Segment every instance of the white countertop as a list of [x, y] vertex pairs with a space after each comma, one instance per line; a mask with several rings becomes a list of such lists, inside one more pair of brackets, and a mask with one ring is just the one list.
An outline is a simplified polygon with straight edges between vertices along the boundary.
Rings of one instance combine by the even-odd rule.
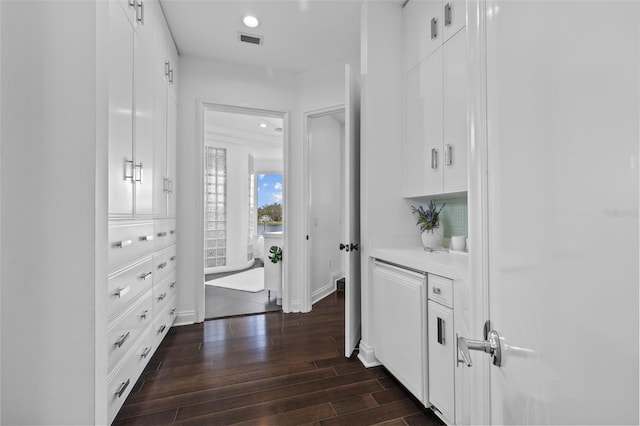
[[377, 248], [372, 251], [371, 257], [389, 262], [417, 270], [438, 275], [455, 280], [462, 280], [468, 283], [469, 273], [469, 261], [468, 256], [457, 254], [451, 254], [444, 252], [426, 252], [423, 247], [406, 247], [404, 248]]

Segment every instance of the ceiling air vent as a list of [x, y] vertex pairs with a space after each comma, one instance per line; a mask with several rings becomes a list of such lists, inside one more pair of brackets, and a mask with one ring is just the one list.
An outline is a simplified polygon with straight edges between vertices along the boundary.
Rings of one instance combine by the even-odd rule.
[[262, 45], [263, 43], [263, 37], [261, 36], [252, 35], [244, 33], [239, 33], [239, 41], [246, 43], [258, 45]]

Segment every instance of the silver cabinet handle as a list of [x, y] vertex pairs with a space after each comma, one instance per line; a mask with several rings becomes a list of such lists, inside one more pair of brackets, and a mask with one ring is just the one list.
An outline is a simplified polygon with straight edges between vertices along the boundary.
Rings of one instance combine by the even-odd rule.
[[143, 181], [143, 164], [141, 161], [140, 163], [135, 165], [135, 170], [139, 170], [139, 177], [136, 177], [134, 178], [135, 182], [141, 183], [142, 185]]
[[144, 2], [141, 0], [140, 0], [137, 6], [136, 15], [137, 20], [140, 24], [144, 25]]
[[140, 240], [143, 241], [153, 241], [154, 237], [154, 235], [152, 234], [150, 235], [148, 235], [140, 236]]
[[142, 358], [146, 358], [149, 354], [151, 350], [151, 347], [146, 347], [142, 354], [141, 355]]
[[[123, 178], [125, 181], [129, 179], [132, 183], [134, 178], [134, 173], [133, 160], [127, 160], [125, 157], [124, 161]], [[129, 175], [128, 171], [131, 170], [130, 174]], [[129, 170], [129, 166], [130, 164], [130, 168]]]
[[437, 287], [433, 287], [432, 290], [433, 293], [438, 295], [441, 294], [441, 289]]
[[128, 3], [130, 7], [134, 7], [136, 6], [135, 1], [136, 0], [129, 0]]
[[129, 385], [130, 383], [130, 379], [127, 379], [127, 381], [122, 383], [119, 387], [117, 391], [114, 393], [119, 397], [121, 397], [124, 392]]
[[127, 334], [121, 336], [118, 339], [115, 343], [116, 346], [121, 347], [129, 337], [130, 336], [130, 332], [125, 333]]
[[157, 236], [161, 238], [162, 238], [167, 236], [167, 232], [161, 232], [156, 234], [158, 235]]
[[175, 314], [176, 309], [174, 308], [168, 313], [172, 316]]
[[169, 83], [172, 84], [174, 83], [173, 74], [174, 76], [173, 71], [175, 71], [171, 68], [169, 72]]
[[130, 246], [134, 243], [133, 242], [132, 240], [123, 240], [113, 244], [117, 247], [121, 248], [125, 248]]
[[176, 233], [176, 230], [171, 230], [170, 233], [172, 235]]
[[145, 280], [151, 275], [152, 275], [152, 274], [151, 270], [150, 272], [144, 273], [140, 275], [140, 279]]
[[168, 77], [169, 77], [170, 67], [170, 63], [169, 61], [165, 61], [165, 76]]
[[445, 320], [441, 318], [437, 317], [437, 342], [440, 344], [444, 345], [446, 344], [445, 331]]
[[156, 267], [159, 269], [162, 269], [166, 267], [167, 266], [167, 262], [164, 262], [160, 264]]
[[177, 255], [175, 255], [171, 257], [170, 260], [171, 261], [173, 262], [174, 260], [175, 262], [176, 256]]
[[446, 144], [445, 155], [445, 165], [449, 166], [453, 165], [453, 146], [450, 144]]
[[438, 151], [436, 148], [432, 148], [431, 153], [431, 168], [433, 169], [437, 169], [438, 167], [438, 159], [437, 161], [438, 155]]
[[164, 332], [165, 328], [166, 330], [166, 325], [163, 325], [158, 329], [158, 333], [160, 333]]
[[115, 294], [118, 298], [121, 298], [125, 295], [130, 291], [130, 286], [126, 286], [128, 287], [121, 288], [116, 291]]
[[447, 3], [444, 7], [444, 14], [445, 26], [448, 26], [452, 24], [452, 7], [450, 3]]
[[431, 38], [432, 40], [437, 38], [437, 20], [434, 16], [434, 18], [432, 18], [430, 22], [431, 30]]
[[177, 282], [173, 282], [168, 286], [173, 289], [175, 287], [176, 283]]
[[163, 192], [168, 193], [170, 192], [169, 187], [169, 178], [165, 177], [163, 180]]
[[145, 310], [141, 313], [140, 318], [143, 319], [147, 319], [148, 314], [149, 310]]
[[163, 293], [157, 297], [157, 300], [160, 301], [164, 300], [166, 297], [166, 293], [167, 292]]

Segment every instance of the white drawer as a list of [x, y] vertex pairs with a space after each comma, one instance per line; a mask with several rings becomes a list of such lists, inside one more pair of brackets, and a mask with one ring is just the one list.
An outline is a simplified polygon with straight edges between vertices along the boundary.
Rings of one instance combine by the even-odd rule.
[[134, 264], [109, 276], [108, 285], [108, 314], [109, 318], [118, 313], [125, 307], [131, 303], [138, 295], [151, 288], [152, 282], [153, 261], [151, 255], [145, 259]]
[[428, 299], [442, 304], [453, 309], [453, 283], [451, 279], [446, 278], [431, 274], [428, 274]]
[[111, 424], [131, 391], [154, 351], [152, 332], [149, 328], [130, 352], [126, 356], [113, 372], [109, 375], [108, 382], [107, 395], [109, 422]]
[[176, 302], [177, 298], [168, 299], [164, 310], [154, 317], [153, 327], [151, 332], [152, 334], [154, 347], [157, 348], [175, 321], [176, 317]]
[[164, 280], [171, 272], [175, 270], [176, 258], [176, 245], [172, 245], [153, 254], [153, 282], [158, 283]]
[[121, 222], [113, 222], [109, 224], [108, 238], [109, 242], [108, 255], [108, 260], [110, 266], [121, 262], [126, 261], [153, 249], [154, 233], [152, 222], [143, 222], [123, 221]]
[[110, 325], [108, 331], [108, 368], [110, 372], [123, 357], [136, 343], [139, 338], [152, 323], [152, 308], [151, 291], [148, 291], [127, 311]]
[[159, 283], [153, 285], [153, 312], [162, 312], [169, 303], [171, 299], [175, 299], [176, 290], [176, 275], [175, 271], [171, 271], [165, 279]]
[[176, 243], [176, 219], [165, 219], [163, 220], [156, 220], [154, 223], [154, 241], [156, 250]]

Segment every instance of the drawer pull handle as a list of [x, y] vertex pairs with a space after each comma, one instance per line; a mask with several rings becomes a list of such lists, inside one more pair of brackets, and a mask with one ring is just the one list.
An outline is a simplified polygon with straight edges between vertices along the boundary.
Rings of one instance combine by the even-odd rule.
[[130, 383], [130, 379], [127, 379], [127, 381], [122, 383], [121, 384], [117, 391], [114, 393], [119, 397], [121, 397], [124, 392], [129, 385]]
[[176, 309], [174, 308], [170, 311], [170, 315], [173, 316], [175, 313]]
[[445, 335], [445, 320], [441, 318], [437, 317], [437, 334], [438, 332], [437, 338], [437, 342], [440, 344], [444, 345], [446, 344]]
[[125, 295], [130, 291], [130, 286], [127, 286], [127, 287], [119, 289], [119, 290], [115, 292], [115, 296], [119, 297], [117, 298], [121, 298]]
[[159, 269], [162, 269], [166, 267], [167, 266], [167, 262], [164, 262], [160, 264], [156, 267]]
[[123, 240], [116, 243], [115, 242], [115, 246], [121, 248], [125, 248], [130, 246], [134, 243], [133, 242], [132, 240]]
[[447, 3], [444, 8], [445, 20], [445, 26], [450, 26], [452, 23], [452, 7], [450, 3]]
[[166, 292], [158, 296], [158, 301], [161, 301], [165, 299], [166, 297]]
[[167, 232], [161, 232], [157, 234], [157, 236], [162, 238], [167, 236]]
[[166, 325], [163, 325], [159, 328], [158, 333], [161, 333], [165, 331], [166, 327]]
[[441, 289], [437, 287], [433, 287], [432, 290], [433, 293], [439, 295], [441, 294]]
[[143, 235], [145, 236], [141, 236], [140, 239], [142, 241], [153, 241], [154, 237], [153, 235]]
[[141, 313], [140, 318], [143, 319], [147, 319], [148, 313], [150, 311], [146, 310], [145, 310]]
[[115, 343], [115, 345], [119, 347], [119, 348], [122, 347], [122, 346], [129, 337], [130, 336], [130, 332], [125, 333], [127, 334], [121, 336]]
[[151, 350], [151, 347], [149, 347], [145, 348], [145, 349], [141, 355], [142, 358], [146, 358], [149, 354]]
[[170, 234], [172, 234], [172, 235], [176, 233], [176, 230], [172, 230], [171, 229]]
[[171, 289], [175, 288], [176, 282], [172, 282], [169, 286]]
[[171, 257], [170, 260], [171, 261], [175, 261], [176, 257], [175, 255]]
[[144, 273], [141, 275], [140, 274], [140, 279], [145, 280], [151, 275], [152, 275], [152, 274], [151, 270], [150, 272]]

